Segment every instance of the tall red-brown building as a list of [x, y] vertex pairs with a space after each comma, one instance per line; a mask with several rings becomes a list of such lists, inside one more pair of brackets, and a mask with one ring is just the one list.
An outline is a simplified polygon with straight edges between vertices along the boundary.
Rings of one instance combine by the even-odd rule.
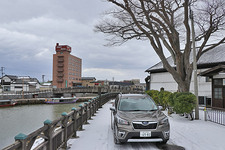
[[82, 59], [79, 58], [70, 54], [71, 52], [71, 47], [67, 45], [59, 45], [59, 43], [56, 43], [56, 47], [55, 48], [56, 54], [53, 54], [53, 80], [52, 84], [58, 88], [62, 88], [71, 87], [79, 85], [81, 85], [81, 81], [82, 65]]

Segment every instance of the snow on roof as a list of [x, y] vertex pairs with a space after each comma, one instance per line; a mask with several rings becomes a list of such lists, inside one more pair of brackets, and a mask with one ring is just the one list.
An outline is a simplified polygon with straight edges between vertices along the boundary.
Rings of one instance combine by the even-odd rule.
[[50, 83], [44, 83], [41, 85], [46, 86], [50, 86], [52, 84]]
[[[225, 45], [221, 45], [203, 54], [200, 58], [197, 63], [198, 65], [198, 66], [210, 64], [216, 64], [225, 63]], [[146, 70], [145, 72], [150, 72], [165, 71], [165, 67], [164, 69], [162, 62], [160, 62], [156, 64]], [[174, 62], [171, 56], [167, 58], [167, 59], [169, 63], [172, 67], [177, 67], [174, 64]], [[192, 62], [192, 57], [190, 57], [190, 61]], [[190, 54], [191, 56], [193, 55], [191, 54]]]

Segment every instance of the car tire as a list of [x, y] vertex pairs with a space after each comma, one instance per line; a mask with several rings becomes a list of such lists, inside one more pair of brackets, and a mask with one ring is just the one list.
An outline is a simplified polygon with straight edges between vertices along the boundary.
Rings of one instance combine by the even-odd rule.
[[114, 143], [117, 144], [121, 144], [120, 140], [117, 138], [117, 128], [115, 124], [114, 125], [113, 130], [114, 132], [113, 136], [114, 134]]
[[169, 139], [162, 139], [164, 140], [160, 143], [162, 144], [166, 144], [168, 140]]
[[113, 128], [114, 121], [113, 123], [113, 116], [114, 118], [112, 111], [111, 113], [111, 128], [113, 131], [114, 126]]

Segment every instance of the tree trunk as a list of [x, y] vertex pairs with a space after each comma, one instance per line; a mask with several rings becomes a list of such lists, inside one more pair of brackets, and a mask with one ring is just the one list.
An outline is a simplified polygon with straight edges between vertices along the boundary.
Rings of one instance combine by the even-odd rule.
[[178, 92], [189, 92], [190, 88], [190, 82], [188, 83], [184, 81], [185, 82], [182, 82], [178, 83]]

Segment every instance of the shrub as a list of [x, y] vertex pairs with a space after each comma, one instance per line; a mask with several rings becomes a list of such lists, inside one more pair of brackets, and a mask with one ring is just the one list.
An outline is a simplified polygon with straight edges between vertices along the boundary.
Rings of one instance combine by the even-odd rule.
[[178, 92], [175, 93], [169, 97], [169, 104], [173, 106], [173, 110], [177, 113], [181, 114], [186, 113], [191, 113], [195, 107], [196, 105], [196, 96], [193, 94], [188, 92], [182, 93], [176, 93]]
[[163, 106], [164, 109], [168, 107], [169, 106], [168, 102], [169, 98], [172, 93], [167, 91], [161, 90], [158, 94], [158, 100], [160, 105]]
[[159, 91], [155, 90], [149, 90], [145, 92], [154, 100], [157, 105], [159, 105], [158, 95]]
[[168, 108], [168, 100], [171, 94], [172, 93], [167, 91], [161, 90], [160, 92], [156, 90], [150, 90], [145, 92], [149, 95], [150, 95], [157, 105], [159, 105], [163, 106], [164, 110], [167, 106]]

